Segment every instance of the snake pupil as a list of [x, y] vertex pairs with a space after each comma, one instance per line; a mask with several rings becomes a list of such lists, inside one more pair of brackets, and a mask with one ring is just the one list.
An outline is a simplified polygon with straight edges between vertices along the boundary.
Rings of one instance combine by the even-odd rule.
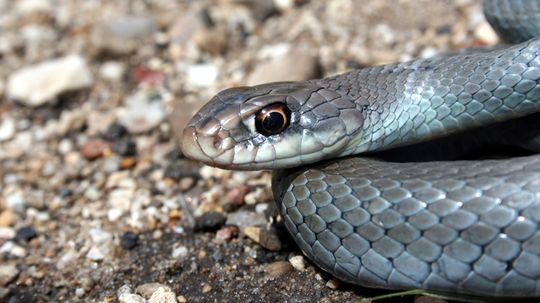
[[268, 136], [278, 134], [285, 130], [289, 124], [290, 115], [290, 111], [285, 104], [279, 103], [275, 103], [277, 104], [272, 104], [260, 110], [255, 119], [255, 125], [258, 132], [264, 136]]

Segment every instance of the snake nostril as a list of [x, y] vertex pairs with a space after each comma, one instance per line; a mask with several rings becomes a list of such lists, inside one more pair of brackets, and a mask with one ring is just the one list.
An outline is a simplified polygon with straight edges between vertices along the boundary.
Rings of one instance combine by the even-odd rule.
[[214, 135], [213, 138], [213, 145], [215, 149], [217, 149], [221, 148], [222, 140], [218, 135]]

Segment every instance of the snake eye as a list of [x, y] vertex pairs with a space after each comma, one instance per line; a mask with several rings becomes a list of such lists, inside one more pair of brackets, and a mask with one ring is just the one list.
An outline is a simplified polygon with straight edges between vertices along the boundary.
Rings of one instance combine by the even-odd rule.
[[288, 127], [290, 121], [290, 117], [291, 113], [285, 104], [281, 103], [276, 103], [267, 106], [258, 112], [255, 118], [255, 127], [259, 133], [265, 136], [269, 136], [281, 133], [284, 130]]

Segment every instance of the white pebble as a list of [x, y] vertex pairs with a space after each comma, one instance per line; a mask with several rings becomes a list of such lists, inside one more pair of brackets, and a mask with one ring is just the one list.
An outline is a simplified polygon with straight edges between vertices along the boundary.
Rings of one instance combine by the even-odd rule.
[[217, 78], [218, 74], [218, 70], [216, 66], [212, 64], [198, 64], [196, 65], [191, 65], [187, 67], [187, 83], [192, 86], [202, 88], [208, 87], [214, 84]]
[[0, 142], [6, 141], [9, 140], [14, 136], [16, 128], [15, 125], [15, 120], [9, 117], [6, 117], [1, 120], [0, 121]]
[[8, 97], [19, 101], [28, 106], [37, 106], [54, 101], [59, 94], [69, 91], [85, 88], [91, 86], [93, 82], [92, 75], [83, 57], [72, 55], [61, 58], [47, 61], [34, 65], [25, 67], [15, 72], [9, 77], [6, 92]]
[[187, 247], [183, 246], [179, 246], [179, 247], [174, 248], [171, 255], [174, 258], [178, 258], [182, 259], [186, 257], [188, 255], [188, 251]]
[[299, 271], [302, 271], [306, 269], [306, 266], [304, 257], [300, 255], [298, 255], [290, 258], [289, 261], [293, 267], [294, 268]]

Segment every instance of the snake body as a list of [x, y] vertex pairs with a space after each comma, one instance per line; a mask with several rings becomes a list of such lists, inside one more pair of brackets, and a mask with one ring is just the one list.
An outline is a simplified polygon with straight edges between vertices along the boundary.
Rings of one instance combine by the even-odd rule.
[[[488, 160], [446, 161], [427, 161], [462, 157], [477, 146], [515, 145], [533, 152], [540, 151], [540, 38], [533, 38], [516, 45], [490, 50], [476, 51], [357, 70], [333, 77], [310, 81], [274, 83], [222, 91], [195, 115], [184, 131], [181, 144], [185, 155], [214, 166], [236, 169], [273, 169], [273, 192], [286, 226], [303, 252], [320, 267], [345, 281], [371, 287], [395, 289], [416, 288], [487, 295], [522, 296], [540, 296], [540, 155]], [[488, 19], [504, 20], [495, 27], [499, 33], [514, 32], [508, 25], [518, 25], [522, 40], [538, 34], [534, 29], [522, 28], [540, 20], [540, 7], [537, 1], [490, 0], [484, 4]], [[528, 22], [510, 22], [503, 17], [516, 14], [517, 9], [521, 15], [533, 13]], [[425, 153], [421, 161], [410, 159]]]

